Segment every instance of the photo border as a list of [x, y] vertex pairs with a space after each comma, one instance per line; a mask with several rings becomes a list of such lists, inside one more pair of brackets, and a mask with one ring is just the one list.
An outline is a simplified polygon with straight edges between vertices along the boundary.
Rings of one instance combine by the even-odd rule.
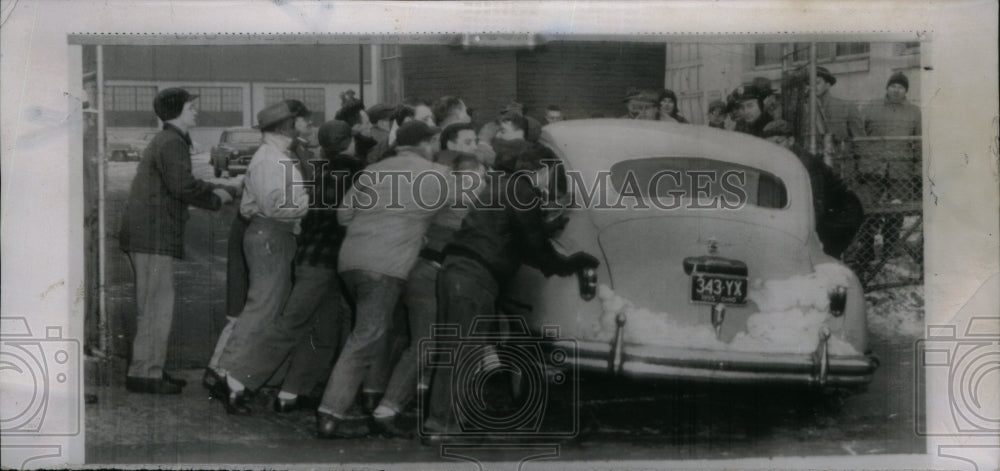
[[[922, 96], [924, 118], [924, 197], [926, 249], [926, 325], [948, 325], [967, 333], [972, 320], [997, 307], [1000, 213], [997, 137], [997, 4], [987, 0], [972, 0], [947, 3], [886, 1], [878, 2], [828, 1], [793, 5], [787, 2], [575, 2], [361, 3], [193, 1], [5, 1], [0, 9], [4, 87], [0, 90], [2, 161], [3, 318], [23, 317], [36, 337], [56, 326], [67, 339], [83, 339], [83, 191], [81, 159], [63, 157], [82, 155], [80, 60], [74, 45], [95, 40], [107, 44], [203, 43], [299, 41], [320, 37], [351, 42], [397, 37], [408, 42], [436, 42], [464, 33], [486, 35], [554, 35], [564, 39], [586, 38], [661, 42], [669, 40], [705, 42], [785, 41], [800, 34], [817, 41], [851, 38], [856, 41], [921, 40]], [[927, 455], [753, 459], [687, 462], [630, 462], [629, 467], [768, 468], [996, 468], [1000, 437], [945, 432], [928, 436]], [[2, 436], [3, 467], [49, 467], [84, 463], [84, 432], [71, 436]], [[946, 423], [952, 419], [947, 377], [927, 376], [927, 423]], [[84, 410], [82, 394], [56, 386], [54, 400], [77, 401], [79, 415]], [[623, 462], [586, 464], [586, 468], [619, 467]], [[220, 17], [240, 24], [220, 32]]]

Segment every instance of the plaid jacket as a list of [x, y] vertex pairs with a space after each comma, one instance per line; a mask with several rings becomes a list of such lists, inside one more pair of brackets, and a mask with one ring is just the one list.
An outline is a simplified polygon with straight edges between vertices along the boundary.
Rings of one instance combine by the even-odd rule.
[[316, 165], [317, 171], [322, 171], [323, 184], [317, 187], [314, 199], [309, 211], [302, 222], [302, 229], [299, 235], [295, 263], [337, 269], [338, 253], [346, 231], [338, 222], [335, 209], [340, 203], [347, 190], [352, 186], [354, 178], [364, 167], [364, 161], [349, 155], [342, 154], [333, 158], [323, 167]]

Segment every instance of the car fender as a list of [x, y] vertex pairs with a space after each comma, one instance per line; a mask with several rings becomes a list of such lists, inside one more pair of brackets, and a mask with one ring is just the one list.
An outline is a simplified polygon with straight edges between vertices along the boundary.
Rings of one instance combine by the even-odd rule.
[[811, 260], [814, 266], [825, 263], [840, 265], [848, 273], [846, 305], [842, 316], [829, 318], [827, 322], [832, 334], [851, 344], [859, 353], [865, 353], [868, 349], [867, 307], [861, 282], [857, 275], [842, 261], [823, 252], [823, 246], [814, 230], [808, 242]]
[[[594, 338], [601, 333], [600, 319], [603, 312], [600, 300], [596, 296], [589, 300], [582, 298], [578, 275], [545, 277], [538, 269], [523, 264], [519, 271], [505, 287], [505, 295], [531, 308], [526, 319], [533, 331], [539, 331], [542, 326], [559, 326], [561, 337], [578, 338]], [[584, 251], [598, 258], [602, 264], [596, 269], [598, 284], [613, 284], [607, 264], [598, 242], [596, 229], [583, 209], [571, 209], [566, 211], [569, 220], [565, 228], [553, 238], [553, 244], [559, 252], [568, 255], [580, 251]]]

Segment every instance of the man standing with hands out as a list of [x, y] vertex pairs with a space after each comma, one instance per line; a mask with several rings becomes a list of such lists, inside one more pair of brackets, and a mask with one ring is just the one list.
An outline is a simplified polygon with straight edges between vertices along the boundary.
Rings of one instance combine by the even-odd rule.
[[179, 88], [169, 88], [159, 92], [153, 102], [154, 111], [163, 124], [162, 130], [154, 137], [145, 150], [132, 184], [120, 234], [121, 248], [129, 255], [136, 277], [137, 328], [130, 365], [127, 373], [126, 388], [132, 393], [179, 394], [186, 382], [169, 376], [164, 370], [174, 308], [173, 259], [184, 256], [183, 240], [189, 205], [215, 211], [233, 200], [237, 189], [199, 180], [193, 176], [190, 150], [192, 142], [188, 133], [197, 123], [197, 110], [193, 101], [199, 97]]

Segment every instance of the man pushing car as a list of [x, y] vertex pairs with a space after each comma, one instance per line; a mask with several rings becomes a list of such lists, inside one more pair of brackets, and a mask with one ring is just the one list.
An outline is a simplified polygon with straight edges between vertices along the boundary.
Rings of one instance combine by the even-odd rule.
[[[460, 325], [461, 334], [466, 334], [476, 318], [493, 316], [500, 287], [513, 277], [522, 263], [538, 268], [544, 275], [568, 276], [580, 270], [597, 267], [600, 263], [594, 256], [581, 251], [567, 257], [556, 251], [551, 242], [541, 206], [547, 196], [555, 197], [560, 183], [558, 161], [548, 148], [535, 144], [518, 154], [514, 173], [489, 179], [487, 187], [443, 251], [445, 255], [437, 281], [439, 322]], [[432, 443], [458, 431], [458, 423], [452, 407], [456, 397], [474, 392], [461, 390], [461, 384], [453, 386], [451, 369], [436, 371], [431, 381], [428, 418], [425, 423], [426, 440]]]

